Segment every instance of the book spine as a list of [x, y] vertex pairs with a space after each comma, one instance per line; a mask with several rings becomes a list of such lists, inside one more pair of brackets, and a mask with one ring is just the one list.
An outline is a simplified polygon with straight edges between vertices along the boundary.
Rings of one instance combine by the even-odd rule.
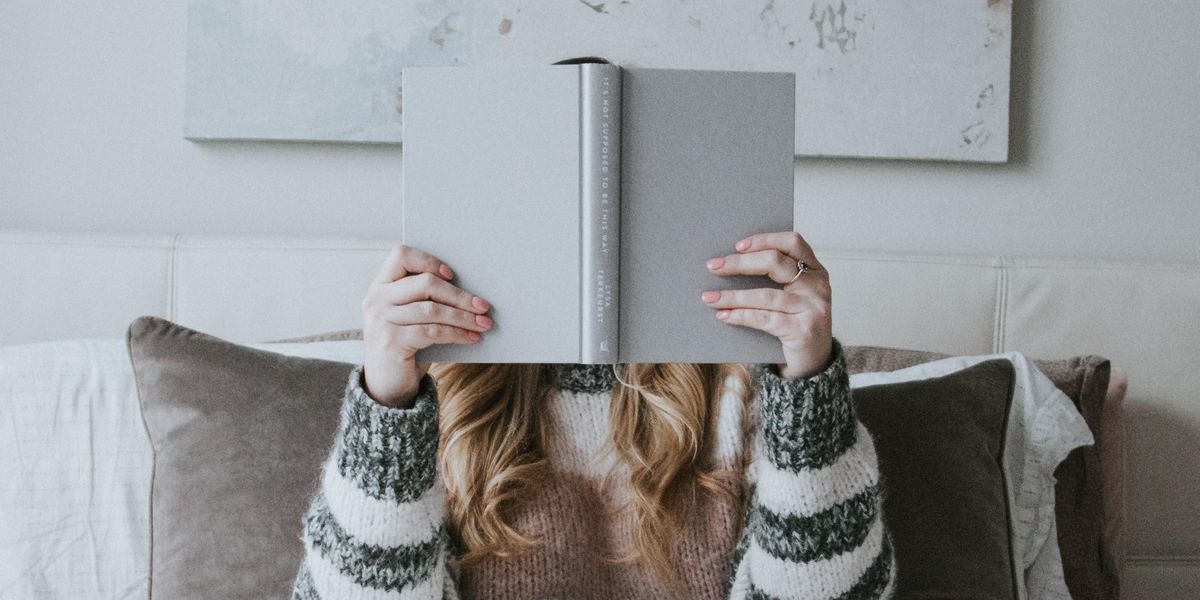
[[581, 334], [580, 363], [617, 363], [619, 357], [618, 322], [619, 310], [620, 166], [621, 70], [617, 65], [592, 63], [580, 64], [581, 166], [580, 214], [581, 220]]

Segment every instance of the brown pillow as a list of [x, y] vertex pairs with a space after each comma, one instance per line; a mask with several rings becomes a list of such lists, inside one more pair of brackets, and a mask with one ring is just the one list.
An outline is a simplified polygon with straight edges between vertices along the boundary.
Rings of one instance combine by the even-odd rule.
[[852, 397], [856, 414], [874, 438], [883, 490], [882, 518], [893, 535], [897, 571], [896, 598], [966, 598], [992, 600], [1016, 598], [1016, 561], [1012, 554], [1004, 467], [1006, 431], [1015, 385], [1015, 368], [1011, 361], [997, 357], [939, 377], [856, 388]]
[[316, 486], [321, 464], [333, 442], [351, 364], [285, 356], [237, 345], [155, 317], [141, 317], [131, 323], [126, 334], [143, 416], [154, 451], [151, 508], [151, 597], [156, 599], [199, 598], [285, 598], [304, 554], [299, 535], [301, 519]]
[[[1121, 428], [1113, 425], [1117, 420], [1124, 395], [1120, 386], [1109, 389], [1111, 362], [1102, 356], [1087, 355], [1063, 359], [1030, 359], [1077, 407], [1095, 438], [1095, 445], [1076, 447], [1055, 470], [1056, 516], [1059, 542], [1066, 584], [1073, 597], [1118, 600], [1124, 550], [1121, 534], [1120, 491], [1123, 468], [1121, 461]], [[845, 345], [849, 373], [892, 371], [953, 356], [948, 354], [910, 349], [863, 345]]]

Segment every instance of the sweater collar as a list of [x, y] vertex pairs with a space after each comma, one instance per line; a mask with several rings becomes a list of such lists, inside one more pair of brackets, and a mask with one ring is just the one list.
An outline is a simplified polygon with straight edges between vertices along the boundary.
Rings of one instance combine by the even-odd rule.
[[540, 371], [540, 380], [555, 389], [581, 393], [598, 393], [611, 391], [615, 387], [617, 380], [613, 364], [548, 363], [544, 363]]

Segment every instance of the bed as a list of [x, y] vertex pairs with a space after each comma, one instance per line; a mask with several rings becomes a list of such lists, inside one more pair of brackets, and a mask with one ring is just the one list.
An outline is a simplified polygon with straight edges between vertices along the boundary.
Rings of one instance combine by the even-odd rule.
[[[1122, 550], [1122, 598], [1183, 598], [1200, 588], [1200, 407], [1200, 370], [1192, 366], [1200, 351], [1200, 265], [1008, 256], [920, 254], [817, 248], [834, 286], [834, 331], [843, 343], [917, 349], [956, 355], [988, 354], [1017, 350], [1031, 357], [1102, 355], [1129, 377], [1127, 393], [1117, 421], [1123, 441], [1118, 475], [1105, 482], [1104, 496], [1120, 507], [1120, 530], [1108, 532]], [[70, 339], [122, 337], [131, 320], [141, 315], [157, 315], [233, 341], [254, 343], [359, 327], [359, 304], [366, 285], [395, 240], [321, 239], [175, 234], [121, 234], [0, 230], [0, 346]]]

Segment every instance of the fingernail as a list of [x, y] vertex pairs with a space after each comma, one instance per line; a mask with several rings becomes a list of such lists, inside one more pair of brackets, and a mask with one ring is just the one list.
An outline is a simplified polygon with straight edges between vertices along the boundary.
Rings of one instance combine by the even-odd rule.
[[490, 304], [485, 300], [480, 297], [476, 296], [472, 298], [472, 303], [477, 309], [486, 311], [490, 309]]
[[707, 261], [708, 268], [713, 269], [717, 269], [721, 267], [724, 263], [724, 258], [714, 258]]
[[453, 270], [446, 264], [442, 264], [440, 268], [441, 273], [447, 278], [453, 278], [454, 274]]
[[742, 240], [738, 242], [737, 241], [736, 248], [739, 250], [746, 250], [749, 246], [749, 242], [746, 240]]
[[468, 332], [468, 336], [466, 337], [472, 341], [478, 341], [481, 339], [481, 335], [477, 332]]
[[721, 319], [725, 319], [729, 316], [730, 312], [731, 311], [727, 310], [723, 309], [724, 310], [720, 310], [715, 313], [717, 318]]
[[484, 315], [476, 315], [475, 321], [481, 326], [486, 327], [490, 327], [493, 323], [492, 319]]
[[719, 292], [710, 291], [702, 292], [702, 300], [706, 302], [713, 302], [719, 298]]

